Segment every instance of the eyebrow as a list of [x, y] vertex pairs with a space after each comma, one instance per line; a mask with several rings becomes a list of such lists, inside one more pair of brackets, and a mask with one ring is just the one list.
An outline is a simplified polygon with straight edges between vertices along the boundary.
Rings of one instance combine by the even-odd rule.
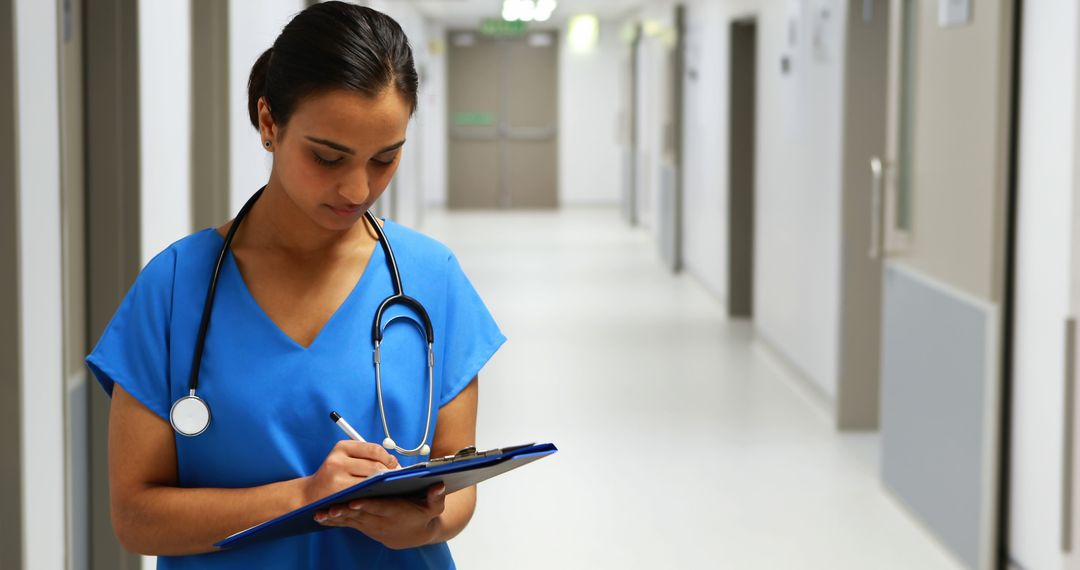
[[[338, 151], [351, 155], [355, 155], [356, 151], [348, 147], [329, 140], [307, 136], [306, 139], [312, 142], [323, 145]], [[382, 154], [395, 150], [403, 146], [407, 141], [403, 140], [399, 142], [384, 148], [376, 152], [375, 155]]]

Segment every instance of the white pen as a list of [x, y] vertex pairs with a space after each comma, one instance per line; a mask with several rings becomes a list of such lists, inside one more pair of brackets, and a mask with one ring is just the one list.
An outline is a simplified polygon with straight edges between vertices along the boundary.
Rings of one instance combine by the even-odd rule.
[[339, 414], [335, 411], [331, 411], [330, 416], [331, 420], [352, 439], [361, 442], [365, 442], [364, 438]]

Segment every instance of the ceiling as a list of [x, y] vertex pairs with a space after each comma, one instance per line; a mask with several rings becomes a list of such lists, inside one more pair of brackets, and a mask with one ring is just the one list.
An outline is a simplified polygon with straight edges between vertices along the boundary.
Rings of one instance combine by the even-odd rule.
[[[502, 0], [393, 0], [400, 2], [407, 2], [418, 8], [420, 12], [431, 19], [452, 27], [476, 28], [484, 18], [501, 18]], [[591, 13], [602, 19], [617, 19], [640, 7], [647, 0], [560, 0], [549, 24], [557, 27], [577, 13]], [[535, 27], [545, 27], [536, 22]]]

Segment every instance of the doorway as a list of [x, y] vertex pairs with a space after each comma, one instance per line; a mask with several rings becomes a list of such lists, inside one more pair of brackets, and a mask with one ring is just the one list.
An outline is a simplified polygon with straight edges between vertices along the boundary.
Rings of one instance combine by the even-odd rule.
[[[0, 376], [0, 388], [5, 395], [0, 401], [0, 450], [19, 450], [22, 446], [22, 399], [21, 384], [20, 341], [17, 202], [16, 191], [0, 191], [0, 357], [7, 368]], [[0, 189], [18, 189], [16, 114], [18, 110], [14, 88], [16, 78], [14, 1], [0, 0], [0, 83], [8, 87], [0, 91]], [[0, 463], [0, 502], [5, 506], [0, 511], [0, 558], [0, 567], [23, 568], [25, 556], [23, 543], [22, 514], [27, 507], [22, 496], [22, 476], [23, 462], [20, 453], [12, 453]]]
[[623, 91], [623, 127], [622, 131], [623, 159], [623, 190], [622, 209], [624, 220], [632, 226], [638, 224], [637, 207], [637, 173], [638, 151], [637, 145], [638, 115], [637, 109], [638, 59], [637, 55], [641, 38], [641, 24], [635, 21], [629, 29], [628, 49], [625, 53]]
[[881, 295], [881, 471], [884, 484], [966, 567], [984, 570], [998, 567], [1002, 537], [1002, 487], [1004, 399], [1010, 374], [1012, 224], [1015, 192], [1013, 153], [1015, 94], [1009, 87], [1015, 77], [1015, 3], [981, 3], [977, 13], [941, 13], [924, 2], [902, 0], [889, 3], [889, 73], [885, 152], [879, 167], [883, 198], [872, 218], [880, 223]]
[[[83, 32], [83, 136], [85, 173], [82, 181], [84, 218], [83, 275], [70, 275], [71, 280], [85, 279], [85, 314], [77, 315], [75, 306], [70, 307], [74, 318], [81, 318], [83, 325], [83, 356], [98, 339], [141, 268], [140, 249], [140, 174], [138, 51], [138, 14], [136, 0], [122, 0], [118, 2], [81, 2], [82, 21], [75, 20]], [[133, 570], [141, 567], [141, 557], [126, 551], [117, 540], [111, 524], [107, 456], [109, 399], [103, 390], [91, 385], [86, 387], [85, 435], [87, 443], [88, 495], [87, 568]]]
[[472, 32], [457, 31], [449, 33], [448, 66], [448, 206], [453, 209], [555, 208], [558, 203], [558, 131], [558, 83], [557, 34], [548, 30], [511, 38], [491, 37]]
[[754, 243], [756, 136], [757, 24], [754, 18], [732, 21], [730, 32], [729, 131], [729, 177], [728, 182], [729, 204], [729, 225], [728, 313], [732, 318], [751, 318], [753, 314]]
[[846, 26], [844, 91], [841, 206], [840, 343], [836, 406], [836, 424], [839, 429], [851, 431], [875, 431], [879, 426], [882, 260], [881, 243], [882, 220], [878, 217], [881, 207], [885, 170], [880, 158], [885, 156], [888, 83], [888, 48], [889, 12], [886, 0], [877, 0], [869, 4], [853, 1]]

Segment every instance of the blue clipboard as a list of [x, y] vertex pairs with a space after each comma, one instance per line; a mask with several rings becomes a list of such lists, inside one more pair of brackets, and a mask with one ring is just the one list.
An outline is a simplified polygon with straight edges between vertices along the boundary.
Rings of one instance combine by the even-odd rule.
[[314, 521], [315, 512], [324, 507], [357, 499], [417, 494], [440, 482], [445, 485], [447, 494], [455, 492], [555, 453], [558, 449], [551, 443], [523, 445], [480, 452], [470, 447], [453, 456], [435, 459], [398, 470], [384, 472], [366, 479], [360, 483], [293, 511], [235, 534], [215, 544], [219, 548], [225, 549], [241, 547], [290, 536], [320, 531], [328, 528]]

